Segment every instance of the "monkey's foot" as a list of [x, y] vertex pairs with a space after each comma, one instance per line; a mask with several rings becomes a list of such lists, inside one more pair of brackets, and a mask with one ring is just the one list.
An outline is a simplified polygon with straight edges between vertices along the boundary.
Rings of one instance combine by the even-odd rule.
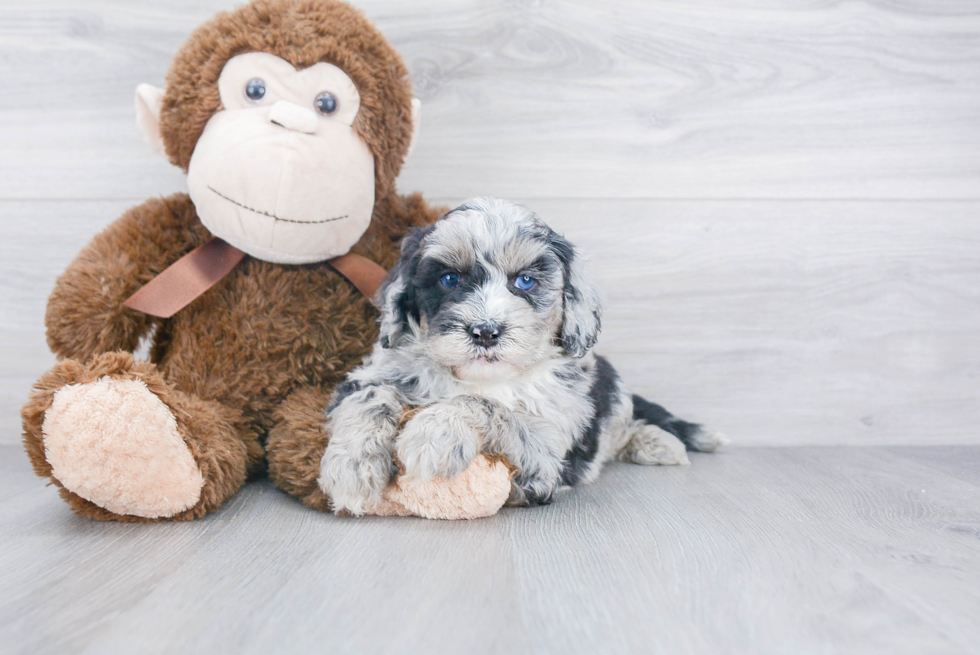
[[386, 516], [395, 515], [404, 516], [413, 515], [431, 519], [446, 519], [450, 520], [482, 518], [493, 515], [505, 504], [511, 489], [511, 470], [503, 460], [478, 455], [462, 473], [452, 478], [435, 478], [425, 481], [417, 481], [404, 477], [398, 477], [386, 488], [381, 502], [368, 510], [368, 514]]
[[45, 412], [42, 426], [44, 454], [53, 476], [68, 490], [113, 513], [146, 518], [168, 517], [188, 509], [198, 503], [204, 483], [201, 471], [181, 435], [173, 414], [166, 404], [139, 379], [105, 376], [91, 382], [66, 385], [55, 392], [50, 408]]

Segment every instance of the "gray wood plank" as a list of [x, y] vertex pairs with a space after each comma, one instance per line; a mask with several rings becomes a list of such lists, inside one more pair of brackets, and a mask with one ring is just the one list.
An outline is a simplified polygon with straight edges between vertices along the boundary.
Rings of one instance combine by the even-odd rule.
[[593, 269], [605, 298], [604, 330], [597, 349], [608, 356], [636, 392], [661, 402], [678, 413], [725, 431], [744, 444], [861, 443], [977, 443], [977, 379], [980, 369], [980, 223], [973, 203], [843, 202], [752, 202], [534, 201], [531, 205], [593, 256]]
[[[741, 444], [927, 444], [980, 442], [976, 379], [980, 370], [980, 220], [980, 202], [874, 202], [533, 200], [526, 203], [586, 251], [605, 300], [604, 330], [597, 350], [610, 358], [633, 389], [684, 416], [727, 432]], [[44, 304], [56, 276], [90, 237], [127, 207], [129, 202], [51, 202], [0, 202], [0, 220], [7, 227], [0, 254], [0, 444], [19, 440], [19, 409], [32, 382], [54, 362], [43, 339]], [[435, 199], [450, 204], [460, 199]]]
[[[402, 186], [440, 196], [733, 198], [757, 197], [884, 198], [978, 198], [980, 164], [980, 5], [920, 0], [835, 3], [813, 0], [779, 3], [761, 0], [734, 6], [720, 0], [691, 3], [657, 0], [512, 2], [363, 0], [358, 3], [403, 53], [424, 106], [422, 138], [403, 175]], [[196, 25], [237, 0], [84, 0], [34, 0], [0, 6], [0, 75], [15, 92], [0, 98], [0, 198], [139, 198], [181, 187], [181, 175], [143, 146], [134, 127], [132, 100], [134, 86], [143, 81], [161, 84], [173, 53]]]
[[136, 525], [100, 524], [72, 516], [53, 491], [30, 480], [20, 451], [0, 446], [0, 637], [9, 653], [333, 652], [338, 653], [831, 653], [972, 653], [980, 636], [980, 480], [961, 477], [962, 465], [980, 466], [980, 447], [875, 448], [734, 448], [713, 456], [696, 455], [690, 468], [648, 468], [618, 464], [609, 467], [594, 485], [566, 492], [552, 507], [506, 510], [489, 519], [465, 524], [394, 518], [341, 519], [308, 511], [264, 482], [252, 484], [216, 515], [190, 524]]

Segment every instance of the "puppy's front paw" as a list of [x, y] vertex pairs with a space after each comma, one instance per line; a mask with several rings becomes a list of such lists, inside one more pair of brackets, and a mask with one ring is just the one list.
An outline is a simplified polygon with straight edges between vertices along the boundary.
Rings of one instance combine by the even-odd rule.
[[332, 507], [337, 514], [363, 515], [367, 509], [381, 501], [383, 491], [391, 477], [392, 463], [390, 455], [375, 454], [358, 457], [351, 456], [340, 448], [332, 449], [328, 446], [321, 463], [321, 470], [318, 482], [321, 489], [330, 497]]
[[465, 414], [450, 404], [436, 404], [421, 410], [405, 425], [396, 443], [396, 454], [405, 468], [406, 476], [420, 480], [426, 480], [436, 477], [452, 478], [464, 471], [477, 455], [480, 447], [480, 434], [465, 418]]

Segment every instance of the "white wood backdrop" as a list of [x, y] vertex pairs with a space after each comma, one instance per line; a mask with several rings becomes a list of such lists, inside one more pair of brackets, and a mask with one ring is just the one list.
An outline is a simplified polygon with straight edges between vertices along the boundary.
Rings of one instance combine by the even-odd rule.
[[[483, 193], [521, 199], [589, 252], [608, 303], [601, 347], [638, 391], [728, 433], [741, 445], [980, 443], [980, 162], [980, 2], [924, 0], [808, 1], [530, 1], [369, 0], [358, 3], [403, 54], [423, 105], [423, 130], [399, 185], [449, 203]], [[197, 24], [236, 2], [187, 0], [5, 0], [0, 10], [0, 226], [0, 444], [19, 440], [18, 411], [31, 382], [53, 362], [43, 340], [43, 306], [54, 279], [86, 240], [133, 203], [184, 188], [183, 176], [144, 147], [133, 124], [132, 95], [138, 82], [161, 84], [173, 53]]]

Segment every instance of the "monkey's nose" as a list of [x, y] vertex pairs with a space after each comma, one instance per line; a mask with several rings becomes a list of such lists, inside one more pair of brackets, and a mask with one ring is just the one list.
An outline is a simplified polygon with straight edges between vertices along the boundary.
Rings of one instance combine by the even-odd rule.
[[311, 134], [316, 131], [318, 121], [317, 116], [313, 111], [284, 100], [275, 102], [270, 111], [269, 116], [269, 121], [290, 130]]
[[505, 328], [494, 322], [487, 322], [473, 325], [469, 329], [470, 336], [476, 344], [488, 348], [496, 345]]

